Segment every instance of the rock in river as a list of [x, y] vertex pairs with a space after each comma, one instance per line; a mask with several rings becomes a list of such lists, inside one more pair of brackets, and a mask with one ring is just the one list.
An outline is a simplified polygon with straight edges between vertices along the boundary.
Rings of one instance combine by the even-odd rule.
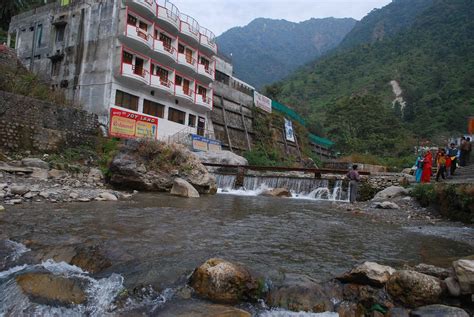
[[442, 290], [440, 279], [434, 277], [413, 271], [406, 270], [402, 270], [394, 273], [389, 280], [387, 284], [387, 290], [393, 299], [409, 307], [416, 307], [438, 303]]
[[85, 290], [86, 285], [84, 281], [62, 277], [48, 273], [26, 273], [16, 277], [16, 281], [24, 294], [34, 301], [42, 304], [53, 305], [59, 305], [68, 306], [72, 304], [84, 304], [87, 300], [87, 296]]
[[30, 190], [25, 186], [18, 185], [16, 186], [10, 186], [11, 194], [16, 195], [23, 195], [29, 192]]
[[25, 158], [21, 160], [21, 162], [22, 166], [29, 167], [31, 167], [43, 169], [49, 169], [49, 164], [46, 162], [40, 159], [36, 158]]
[[424, 306], [412, 311], [410, 315], [412, 317], [469, 317], [469, 314], [461, 308], [453, 307], [442, 305], [432, 305], [428, 306]]
[[205, 297], [213, 301], [228, 303], [235, 303], [242, 300], [254, 299], [259, 290], [259, 284], [257, 281], [245, 267], [217, 258], [213, 258], [208, 260], [194, 271], [190, 279], [190, 285], [198, 295]]
[[474, 260], [462, 259], [457, 261], [453, 262], [453, 266], [461, 289], [461, 294], [474, 294]]
[[272, 307], [279, 307], [294, 311], [318, 312], [333, 311], [334, 307], [330, 297], [325, 294], [323, 287], [307, 276], [292, 274], [287, 274], [282, 284], [271, 290], [270, 291], [267, 296], [267, 304]]
[[182, 179], [178, 178], [177, 177], [174, 181], [173, 186], [171, 190], [171, 194], [177, 196], [185, 197], [190, 198], [199, 198], [200, 196], [197, 190], [190, 184], [186, 181]]
[[373, 199], [371, 200], [376, 201], [385, 201], [394, 198], [407, 195], [408, 194], [408, 190], [400, 186], [391, 186], [377, 193]]
[[292, 195], [290, 191], [284, 188], [277, 188], [273, 189], [264, 191], [261, 195], [263, 196], [278, 197], [292, 197]]
[[226, 306], [218, 304], [207, 303], [192, 301], [183, 301], [178, 303], [175, 305], [169, 305], [159, 312], [159, 317], [251, 317], [251, 314], [249, 312], [230, 306]]
[[377, 287], [382, 287], [389, 279], [392, 274], [395, 273], [395, 269], [388, 266], [384, 266], [373, 262], [366, 262], [356, 267], [350, 271], [339, 277], [337, 279], [343, 282], [348, 283], [353, 283], [365, 285], [369, 285]]

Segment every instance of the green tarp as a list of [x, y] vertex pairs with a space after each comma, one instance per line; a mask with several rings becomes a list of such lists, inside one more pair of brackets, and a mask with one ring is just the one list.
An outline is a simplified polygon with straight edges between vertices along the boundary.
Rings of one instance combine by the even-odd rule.
[[[300, 123], [302, 125], [306, 127], [306, 123], [304, 119], [297, 113], [293, 110], [284, 105], [273, 100], [272, 101], [272, 109], [273, 109]], [[319, 137], [315, 135], [310, 133], [309, 135], [310, 141], [323, 147], [328, 148], [332, 147], [334, 144], [333, 142], [327, 139]]]

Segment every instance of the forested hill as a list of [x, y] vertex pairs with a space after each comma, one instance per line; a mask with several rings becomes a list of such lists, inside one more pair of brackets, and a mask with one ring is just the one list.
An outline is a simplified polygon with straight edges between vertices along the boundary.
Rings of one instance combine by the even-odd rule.
[[[267, 93], [279, 101], [291, 105], [308, 117], [314, 131], [325, 134], [337, 142], [342, 152], [368, 152], [381, 155], [398, 155], [422, 139], [430, 139], [466, 131], [467, 115], [474, 115], [474, 0], [433, 0], [433, 4], [421, 11], [405, 29], [399, 28], [398, 33], [374, 42], [357, 45], [351, 48], [344, 48], [307, 65], [286, 80], [267, 88]], [[396, 102], [390, 81], [397, 81], [402, 91], [401, 97]], [[398, 1], [399, 5], [406, 5], [405, 10], [399, 10], [401, 15], [409, 9], [413, 1]], [[371, 23], [373, 14], [382, 15], [388, 6], [370, 14], [365, 20]], [[360, 33], [355, 32], [344, 39], [346, 43], [353, 41], [350, 37]], [[402, 21], [401, 17], [392, 19], [390, 23]], [[365, 28], [361, 23], [358, 28]]]
[[350, 18], [346, 19], [327, 18], [323, 19], [312, 19], [299, 23], [295, 23], [284, 20], [277, 20], [258, 18], [246, 26], [233, 28], [225, 32], [217, 38], [219, 51], [227, 55], [232, 54], [234, 69], [236, 76], [257, 87], [274, 82], [283, 78], [299, 67], [337, 46], [348, 32], [352, 29], [356, 21]]
[[338, 48], [345, 48], [367, 43], [372, 43], [386, 39], [412, 26], [416, 20], [417, 16], [432, 5], [435, 0], [394, 0], [382, 9], [375, 9], [360, 21], [356, 23], [355, 27], [350, 31]]

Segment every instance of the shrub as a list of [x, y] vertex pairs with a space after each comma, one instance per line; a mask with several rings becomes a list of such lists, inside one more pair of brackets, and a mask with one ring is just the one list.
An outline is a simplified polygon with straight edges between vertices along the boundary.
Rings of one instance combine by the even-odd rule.
[[417, 199], [421, 206], [426, 207], [435, 202], [436, 200], [436, 193], [434, 185], [430, 184], [419, 184], [415, 186], [411, 192], [411, 196]]

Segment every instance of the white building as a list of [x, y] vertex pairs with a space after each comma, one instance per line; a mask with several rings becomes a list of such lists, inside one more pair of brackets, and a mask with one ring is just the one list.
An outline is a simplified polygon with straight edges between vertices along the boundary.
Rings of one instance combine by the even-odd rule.
[[9, 44], [13, 44], [21, 61], [32, 71], [52, 82], [52, 89], [63, 89], [68, 98], [82, 104], [84, 108], [97, 114], [104, 124], [108, 123], [111, 108], [122, 109], [138, 115], [143, 114], [158, 118], [158, 139], [166, 139], [182, 131], [203, 135], [213, 130], [210, 115], [213, 105], [212, 83], [215, 77], [215, 58], [217, 51], [214, 34], [189, 16], [179, 11], [177, 7], [167, 0], [75, 0], [65, 5], [57, 3], [47, 5], [13, 18], [9, 30]]

